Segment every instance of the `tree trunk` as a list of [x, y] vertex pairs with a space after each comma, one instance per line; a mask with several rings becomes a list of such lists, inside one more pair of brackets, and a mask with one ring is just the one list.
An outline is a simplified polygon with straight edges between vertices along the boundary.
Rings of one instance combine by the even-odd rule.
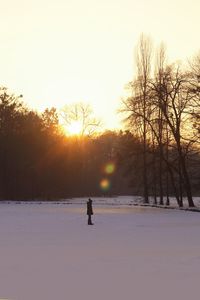
[[163, 177], [162, 179], [163, 173], [163, 168], [162, 159], [163, 155], [162, 150], [163, 152], [162, 147], [162, 146], [160, 143], [159, 148], [159, 193], [160, 199], [159, 204], [162, 205], [164, 204], [163, 199], [163, 179], [162, 181]]
[[189, 178], [188, 173], [186, 166], [185, 157], [184, 157], [180, 143], [179, 142], [177, 143], [179, 156], [180, 161], [180, 165], [182, 173], [183, 183], [184, 183], [185, 191], [187, 196], [189, 207], [195, 207], [192, 196], [191, 186]]
[[147, 144], [146, 138], [147, 133], [146, 130], [146, 126], [147, 126], [145, 117], [146, 113], [146, 99], [144, 94], [143, 99], [143, 116], [144, 114], [143, 123], [143, 182], [144, 188], [143, 186], [144, 199], [144, 203], [149, 203], [148, 188], [147, 171], [147, 150], [146, 152]]
[[154, 137], [152, 137], [153, 149], [153, 188], [154, 200], [154, 204], [157, 205], [157, 183], [156, 168], [156, 155], [155, 146]]
[[183, 182], [181, 170], [180, 158], [178, 164], [179, 174], [179, 206], [182, 207], [183, 207], [183, 194], [182, 185], [183, 183], [182, 180]]

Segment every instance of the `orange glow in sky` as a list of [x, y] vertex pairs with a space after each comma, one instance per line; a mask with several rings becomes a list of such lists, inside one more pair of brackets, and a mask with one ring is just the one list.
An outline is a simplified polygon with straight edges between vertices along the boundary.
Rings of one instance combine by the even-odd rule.
[[17, 94], [23, 94], [25, 102], [35, 109], [43, 110], [47, 107], [55, 107], [60, 108], [67, 104], [75, 102], [83, 102], [90, 103], [96, 116], [102, 118], [105, 128], [112, 128], [119, 127], [120, 116], [115, 113], [120, 105], [120, 99], [124, 92], [124, 85], [132, 79], [134, 71], [133, 66], [133, 51], [141, 32], [151, 35], [155, 43], [163, 41], [167, 44], [169, 59], [185, 59], [192, 56], [199, 50], [200, 6], [200, 0], [162, 0], [83, 0], [8, 0], [1, 1], [0, 18], [0, 85], [6, 86]]

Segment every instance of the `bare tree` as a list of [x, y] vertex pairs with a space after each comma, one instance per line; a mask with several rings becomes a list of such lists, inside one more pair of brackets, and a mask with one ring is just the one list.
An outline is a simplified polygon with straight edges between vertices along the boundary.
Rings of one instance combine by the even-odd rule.
[[[161, 91], [162, 90], [160, 90], [157, 98], [159, 103], [156, 107], [157, 115], [158, 131], [157, 129], [158, 134], [158, 138], [159, 156], [159, 192], [160, 200], [159, 204], [162, 205], [164, 204], [163, 197], [163, 167], [164, 147], [164, 120], [163, 113], [160, 106], [160, 102], [162, 101], [161, 96], [162, 98]], [[163, 79], [163, 75], [166, 62], [166, 51], [165, 47], [162, 43], [157, 52], [156, 61], [155, 80], [160, 87]]]
[[190, 92], [193, 96], [194, 101], [193, 101], [191, 117], [191, 122], [193, 125], [193, 138], [196, 142], [200, 143], [198, 142], [200, 135], [200, 50], [189, 62], [190, 88]]
[[148, 175], [147, 160], [147, 156], [148, 124], [147, 120], [149, 113], [149, 108], [148, 104], [149, 98], [149, 84], [151, 68], [152, 44], [150, 38], [142, 34], [140, 37], [136, 50], [135, 54], [136, 64], [136, 75], [135, 79], [129, 86], [132, 91], [132, 95], [127, 99], [123, 100], [123, 107], [121, 111], [126, 112], [128, 116], [125, 120], [129, 125], [132, 130], [137, 130], [138, 136], [140, 136], [143, 146], [142, 156], [143, 158], [143, 189], [144, 203], [148, 203], [149, 201]]
[[93, 135], [96, 131], [100, 129], [101, 125], [102, 125], [100, 120], [95, 117], [94, 118], [92, 107], [88, 104], [84, 104], [86, 103], [78, 102], [80, 103], [76, 103], [69, 105], [64, 106], [60, 113], [61, 117], [63, 121], [62, 123], [67, 126], [71, 124], [72, 122], [76, 121], [80, 122], [81, 126], [80, 136], [84, 136], [86, 135], [89, 136]]
[[159, 107], [172, 134], [175, 142], [178, 156], [178, 163], [180, 167], [179, 171], [180, 179], [180, 187], [182, 190], [182, 184], [184, 185], [185, 191], [187, 195], [188, 202], [190, 207], [193, 207], [194, 205], [192, 197], [191, 187], [186, 161], [187, 157], [186, 152], [187, 147], [185, 147], [184, 130], [189, 118], [191, 106], [191, 102], [193, 99], [189, 91], [188, 80], [187, 74], [181, 71], [179, 66], [166, 67], [162, 82], [160, 83], [157, 82], [154, 84], [155, 98], [159, 99], [158, 102]]

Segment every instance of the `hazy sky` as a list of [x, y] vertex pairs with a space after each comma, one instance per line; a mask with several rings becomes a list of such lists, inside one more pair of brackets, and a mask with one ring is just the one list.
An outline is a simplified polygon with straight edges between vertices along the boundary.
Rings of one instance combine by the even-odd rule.
[[24, 99], [31, 107], [39, 109], [54, 106], [59, 108], [68, 103], [84, 101], [92, 104], [95, 114], [103, 118], [107, 128], [117, 126], [119, 117], [115, 116], [116, 110], [119, 106], [124, 86], [133, 77], [133, 51], [141, 32], [151, 35], [155, 44], [164, 41], [168, 50], [168, 56], [172, 59], [185, 59], [190, 57], [200, 49], [199, 37], [200, 21], [199, 15], [200, 9], [200, 0], [171, 0], [165, 1], [157, 0], [40, 0], [0, 0], [0, 85], [6, 86], [16, 93], [24, 95]]

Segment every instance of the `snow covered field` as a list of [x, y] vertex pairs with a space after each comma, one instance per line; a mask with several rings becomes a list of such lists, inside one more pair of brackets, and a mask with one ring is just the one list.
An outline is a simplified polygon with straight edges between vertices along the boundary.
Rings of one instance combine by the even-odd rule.
[[170, 300], [199, 299], [200, 259], [200, 213], [194, 212], [122, 205], [127, 199], [123, 198], [114, 205], [110, 199], [105, 198], [101, 201], [94, 201], [94, 226], [88, 226], [85, 213], [85, 200], [76, 199], [75, 204], [57, 203], [0, 203], [0, 299], [19, 300], [84, 300], [88, 299], [101, 300]]

